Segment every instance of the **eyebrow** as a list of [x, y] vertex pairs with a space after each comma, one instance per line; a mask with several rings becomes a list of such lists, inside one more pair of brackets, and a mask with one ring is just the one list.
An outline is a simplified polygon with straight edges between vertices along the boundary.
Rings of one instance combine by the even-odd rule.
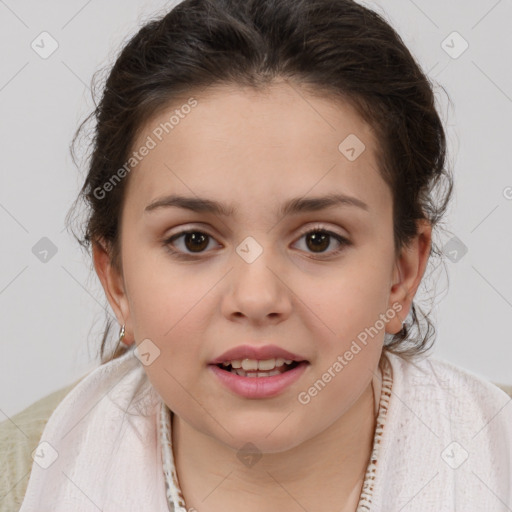
[[[286, 216], [292, 214], [317, 211], [338, 206], [353, 206], [368, 211], [369, 209], [367, 204], [355, 197], [342, 194], [330, 194], [325, 196], [309, 198], [300, 197], [291, 199], [281, 206], [277, 213], [280, 216]], [[222, 216], [229, 217], [236, 213], [236, 209], [232, 206], [228, 207], [216, 201], [204, 198], [180, 196], [174, 194], [157, 199], [146, 206], [145, 212], [151, 212], [161, 208], [178, 207], [200, 213], [210, 213]]]

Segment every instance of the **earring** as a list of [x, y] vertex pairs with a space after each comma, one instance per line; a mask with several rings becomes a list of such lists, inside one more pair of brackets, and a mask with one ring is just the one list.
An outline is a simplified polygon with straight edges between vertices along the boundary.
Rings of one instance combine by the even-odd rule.
[[125, 324], [123, 324], [120, 330], [118, 344], [122, 343], [125, 335]]
[[[401, 330], [396, 334], [403, 336], [401, 337], [405, 337], [407, 335], [407, 331], [405, 321], [401, 321], [402, 325], [402, 326]], [[400, 317], [399, 318], [400, 320]]]

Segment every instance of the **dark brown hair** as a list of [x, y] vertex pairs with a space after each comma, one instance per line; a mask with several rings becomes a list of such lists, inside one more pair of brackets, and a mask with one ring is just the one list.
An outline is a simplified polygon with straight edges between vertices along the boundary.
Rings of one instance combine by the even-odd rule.
[[[149, 21], [125, 45], [107, 76], [99, 104], [77, 130], [70, 148], [75, 161], [75, 145], [84, 125], [91, 119], [96, 122], [86, 178], [77, 200], [83, 200], [87, 208], [84, 237], [75, 236], [84, 249], [103, 239], [108, 244], [113, 266], [121, 271], [119, 223], [128, 175], [101, 199], [94, 192], [111, 178], [128, 160], [139, 129], [153, 116], [180, 97], [213, 85], [231, 85], [264, 89], [276, 79], [284, 79], [328, 98], [338, 98], [350, 103], [374, 130], [380, 150], [380, 171], [393, 194], [394, 240], [397, 252], [417, 234], [417, 219], [428, 219], [435, 227], [445, 213], [452, 191], [452, 176], [445, 166], [446, 141], [443, 126], [436, 109], [432, 86], [395, 30], [377, 13], [351, 0], [185, 0], [157, 19]], [[429, 319], [414, 302], [410, 312], [412, 323], [385, 343], [390, 350], [407, 356], [427, 350], [436, 330]], [[102, 363], [125, 352], [117, 348], [105, 358], [105, 345], [111, 325], [107, 319], [100, 351]], [[431, 254], [441, 254], [433, 242]], [[427, 324], [423, 333], [421, 323]]]

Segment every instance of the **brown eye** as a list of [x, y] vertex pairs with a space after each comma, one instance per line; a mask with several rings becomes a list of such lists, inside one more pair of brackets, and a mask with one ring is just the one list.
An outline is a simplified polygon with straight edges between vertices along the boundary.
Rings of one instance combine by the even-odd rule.
[[[211, 236], [203, 232], [196, 230], [189, 230], [178, 233], [172, 236], [163, 242], [172, 253], [179, 253], [185, 256], [195, 253], [203, 253], [208, 246], [210, 241], [214, 239]], [[182, 243], [177, 243], [178, 239]], [[178, 248], [175, 252], [174, 248]]]
[[203, 250], [208, 244], [208, 235], [200, 232], [185, 233], [184, 241], [186, 248], [194, 252], [199, 252]]
[[308, 247], [312, 249], [315, 252], [322, 252], [329, 247], [330, 243], [330, 235], [320, 231], [315, 231], [306, 235], [306, 240], [311, 243], [306, 242]]
[[[326, 229], [317, 227], [310, 230], [302, 234], [301, 239], [305, 239], [306, 252], [323, 255], [325, 252], [325, 256], [332, 256], [338, 254], [347, 246], [351, 245], [350, 241], [344, 237]], [[337, 242], [337, 246], [332, 250], [328, 250], [331, 244], [333, 238]]]

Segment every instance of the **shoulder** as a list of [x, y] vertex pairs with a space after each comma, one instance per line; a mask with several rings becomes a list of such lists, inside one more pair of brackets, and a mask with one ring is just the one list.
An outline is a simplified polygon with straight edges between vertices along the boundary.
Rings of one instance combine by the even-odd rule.
[[392, 382], [386, 406], [386, 418], [379, 449], [379, 470], [375, 479], [374, 503], [377, 510], [397, 510], [406, 507], [410, 510], [439, 510], [453, 510], [450, 505], [457, 502], [457, 510], [497, 510], [497, 497], [512, 504], [512, 490], [510, 483], [512, 476], [512, 399], [507, 393], [491, 382], [465, 369], [429, 355], [407, 359], [386, 351], [385, 358], [391, 367]]
[[38, 444], [45, 426], [48, 420], [57, 406], [82, 378], [72, 384], [46, 396], [35, 402], [20, 412], [8, 419], [0, 422], [0, 474], [0, 490], [1, 510], [17, 511], [21, 506], [28, 482], [33, 460], [31, 454]]
[[456, 383], [466, 383], [470, 385], [469, 390], [474, 393], [479, 392], [485, 395], [489, 393], [502, 398], [503, 396], [500, 390], [507, 394], [508, 396], [512, 396], [512, 385], [498, 384], [488, 380], [470, 371], [438, 358], [431, 357], [429, 360], [429, 364], [434, 371], [445, 376], [448, 379]]
[[448, 392], [458, 391], [458, 394], [473, 394], [492, 395], [503, 398], [504, 395], [512, 396], [512, 385], [496, 384], [468, 370], [442, 359], [427, 355], [406, 359], [398, 355], [386, 352], [386, 356], [390, 362], [393, 370], [398, 377], [417, 385], [432, 385], [444, 389]]
[[425, 355], [411, 359], [405, 359], [398, 355], [385, 353], [391, 364], [393, 375], [393, 386], [395, 390], [407, 397], [416, 404], [422, 404], [424, 410], [431, 414], [446, 414], [452, 422], [473, 423], [479, 419], [483, 422], [488, 422], [490, 418], [496, 416], [493, 422], [498, 430], [508, 433], [512, 432], [512, 398], [507, 392], [508, 386], [500, 387], [488, 380], [468, 370], [441, 359]]

